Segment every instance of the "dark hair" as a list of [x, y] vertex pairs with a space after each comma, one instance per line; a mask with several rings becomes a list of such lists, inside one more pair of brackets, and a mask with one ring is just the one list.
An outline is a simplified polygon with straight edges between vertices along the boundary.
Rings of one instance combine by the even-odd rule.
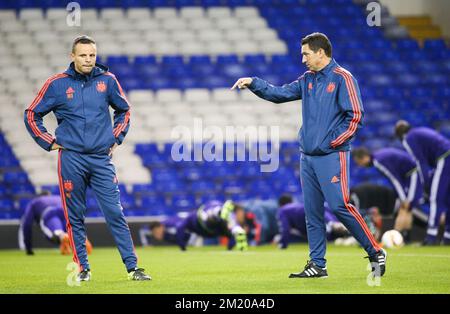
[[321, 48], [323, 49], [327, 57], [332, 57], [332, 46], [330, 41], [326, 35], [322, 33], [316, 32], [311, 34], [310, 34], [303, 38], [301, 42], [302, 46], [308, 44], [310, 49], [315, 52], [316, 52]]
[[284, 194], [279, 198], [278, 203], [278, 205], [281, 207], [287, 204], [289, 204], [293, 202], [293, 199], [291, 195], [289, 194]]
[[235, 212], [239, 210], [245, 210], [243, 206], [239, 204], [234, 203], [234, 207], [233, 211]]
[[399, 139], [403, 139], [404, 135], [408, 133], [411, 128], [410, 124], [406, 121], [404, 120], [400, 120], [396, 123], [395, 128], [395, 134]]
[[73, 42], [72, 47], [72, 52], [74, 52], [77, 44], [96, 44], [95, 40], [91, 37], [86, 35], [82, 35], [77, 37], [76, 37]]
[[365, 147], [357, 147], [359, 148], [354, 148], [352, 151], [352, 156], [357, 159], [360, 159], [366, 156], [370, 156], [370, 151]]
[[153, 221], [155, 222], [151, 222], [149, 225], [150, 230], [152, 230], [158, 227], [162, 226], [162, 223], [158, 221]]
[[43, 190], [37, 195], [40, 196], [48, 196], [52, 195], [51, 191], [47, 190]]

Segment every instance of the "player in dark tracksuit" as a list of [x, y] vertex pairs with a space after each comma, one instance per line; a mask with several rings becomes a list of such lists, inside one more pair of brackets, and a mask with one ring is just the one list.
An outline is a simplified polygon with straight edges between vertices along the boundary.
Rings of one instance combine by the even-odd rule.
[[[422, 195], [422, 186], [418, 176], [417, 166], [411, 156], [405, 151], [395, 148], [383, 148], [376, 151], [371, 154], [368, 149], [364, 147], [353, 149], [353, 157], [355, 161], [359, 166], [368, 167], [373, 166], [389, 179], [395, 190], [400, 202], [399, 206], [400, 214], [397, 218], [401, 219], [406, 215], [412, 215], [419, 220], [424, 220], [424, 214], [420, 209], [419, 201]], [[406, 230], [398, 230], [405, 231], [405, 235], [409, 232]], [[410, 225], [407, 229], [411, 227]]]
[[32, 227], [34, 223], [38, 223], [41, 229], [41, 230], [49, 241], [59, 244], [66, 233], [66, 228], [65, 223], [64, 212], [62, 208], [61, 199], [59, 196], [52, 196], [41, 196], [34, 199], [28, 204], [22, 217], [19, 229], [19, 244], [20, 248], [26, 251], [29, 255], [33, 254], [32, 243]]
[[[106, 66], [95, 63], [96, 55], [95, 41], [87, 36], [81, 36], [74, 40], [72, 52], [72, 62], [65, 72], [49, 78], [30, 106], [25, 111], [24, 118], [27, 129], [36, 142], [47, 151], [59, 149], [58, 172], [60, 191], [67, 222], [67, 229], [74, 255], [72, 260], [79, 265], [80, 272], [77, 278], [81, 281], [90, 281], [90, 268], [85, 247], [86, 233], [84, 223], [86, 208], [86, 187], [91, 187], [95, 193], [97, 200], [116, 243], [123, 261], [129, 274], [129, 278], [135, 280], [147, 280], [151, 279], [137, 265], [137, 260], [129, 228], [122, 211], [116, 174], [111, 158], [112, 150], [123, 141], [128, 131], [130, 122], [130, 106], [118, 81]], [[54, 138], [43, 125], [43, 117], [51, 111], [55, 114], [58, 124]], [[114, 110], [114, 126], [112, 126], [109, 109], [111, 106]]]
[[241, 225], [244, 221], [245, 215], [242, 207], [236, 206], [231, 202], [210, 201], [203, 205], [196, 211], [191, 212], [185, 217], [179, 217], [177, 216], [168, 218], [155, 226], [161, 228], [161, 232], [151, 232], [147, 229], [141, 230], [141, 238], [144, 245], [147, 241], [145, 237], [151, 234], [156, 236], [157, 240], [163, 240], [171, 243], [175, 243], [183, 250], [185, 250], [192, 233], [205, 238], [224, 236], [228, 238], [228, 249], [232, 249], [235, 245], [238, 250], [246, 250], [248, 244], [245, 230]]
[[333, 58], [331, 44], [324, 34], [314, 33], [302, 39], [302, 49], [303, 61], [310, 70], [291, 83], [280, 86], [274, 86], [257, 77], [239, 79], [232, 88], [248, 88], [259, 97], [275, 103], [281, 103], [302, 99], [302, 126], [299, 133], [299, 141], [301, 153], [301, 177], [307, 221], [308, 238], [311, 260], [307, 264], [303, 272], [290, 276], [305, 278], [327, 276], [325, 255], [326, 249], [326, 239], [324, 215], [324, 202], [327, 202], [335, 215], [358, 241], [368, 254], [371, 262], [374, 275], [383, 275], [385, 270], [385, 253], [376, 241], [356, 208], [349, 203], [349, 160], [350, 142], [362, 125], [363, 109], [358, 85], [351, 73], [339, 66]]
[[437, 240], [438, 230], [440, 218], [443, 213], [446, 213], [445, 231], [443, 240], [444, 244], [450, 244], [450, 144], [449, 140], [434, 130], [426, 127], [411, 128], [408, 122], [402, 120], [397, 123], [396, 128], [396, 134], [402, 140], [402, 144], [415, 161], [419, 171], [419, 176], [422, 183], [425, 194], [429, 196], [430, 204], [430, 210], [428, 223], [426, 244], [435, 244]]

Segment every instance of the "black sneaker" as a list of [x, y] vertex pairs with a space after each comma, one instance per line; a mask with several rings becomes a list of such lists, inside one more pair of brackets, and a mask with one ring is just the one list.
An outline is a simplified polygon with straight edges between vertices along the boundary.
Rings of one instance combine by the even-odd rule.
[[386, 265], [387, 253], [384, 249], [381, 249], [380, 251], [375, 254], [376, 255], [366, 257], [367, 259], [368, 257], [372, 267], [372, 273], [374, 277], [380, 277], [384, 275], [386, 269]]
[[317, 266], [314, 262], [310, 261], [308, 261], [303, 271], [298, 273], [291, 273], [288, 278], [327, 278], [328, 276], [326, 268], [321, 268]]
[[83, 270], [78, 274], [76, 280], [78, 281], [76, 282], [86, 281], [90, 281], [91, 277], [91, 273], [90, 270]]
[[131, 280], [138, 281], [142, 281], [151, 280], [151, 277], [144, 272], [145, 270], [141, 268], [137, 268], [134, 270], [129, 271], [128, 275], [128, 279]]

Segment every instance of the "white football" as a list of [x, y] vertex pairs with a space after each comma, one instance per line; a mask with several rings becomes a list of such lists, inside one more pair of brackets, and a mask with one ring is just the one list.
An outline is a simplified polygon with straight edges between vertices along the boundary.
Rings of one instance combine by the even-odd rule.
[[399, 231], [395, 230], [389, 230], [384, 233], [381, 240], [382, 243], [384, 248], [399, 248], [403, 246], [404, 245], [404, 241], [403, 237]]

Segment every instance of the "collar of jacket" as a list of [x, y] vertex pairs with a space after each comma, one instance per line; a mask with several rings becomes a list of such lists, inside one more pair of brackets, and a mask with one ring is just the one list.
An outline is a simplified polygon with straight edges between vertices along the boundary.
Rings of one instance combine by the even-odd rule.
[[108, 72], [109, 68], [106, 66], [96, 62], [95, 66], [89, 75], [84, 75], [77, 72], [74, 67], [74, 63], [72, 62], [64, 73], [65, 73], [74, 78], [74, 79], [88, 81], [93, 78]]
[[337, 66], [339, 66], [335, 60], [336, 59], [332, 58], [329, 64], [326, 66], [321, 70], [317, 72], [314, 73], [319, 74], [321, 74], [325, 76], [326, 76]]

